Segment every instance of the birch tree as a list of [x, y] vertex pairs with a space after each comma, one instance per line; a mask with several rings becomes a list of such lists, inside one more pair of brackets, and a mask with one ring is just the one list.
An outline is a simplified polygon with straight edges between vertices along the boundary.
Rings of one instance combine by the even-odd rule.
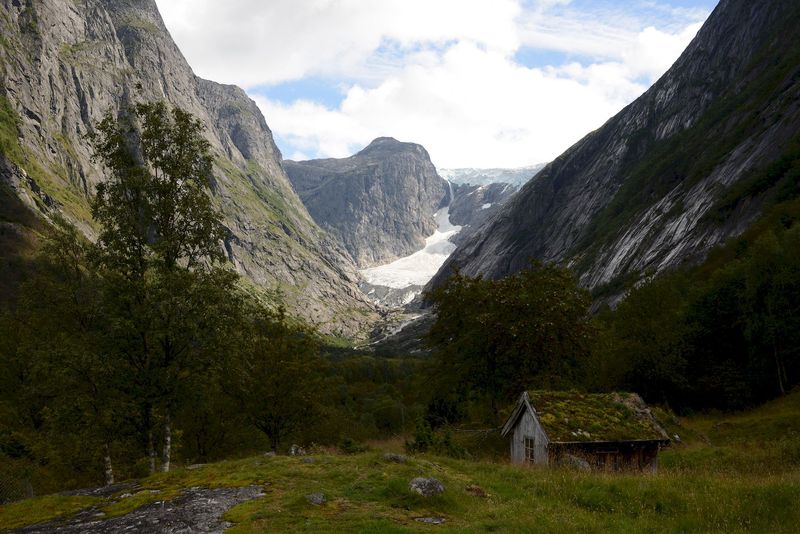
[[206, 191], [211, 172], [211, 155], [201, 122], [185, 111], [169, 108], [164, 103], [136, 104], [121, 119], [108, 114], [98, 126], [93, 139], [96, 157], [109, 171], [108, 180], [99, 185], [93, 207], [93, 216], [102, 228], [98, 242], [98, 261], [108, 282], [107, 300], [115, 320], [111, 321], [112, 336], [122, 364], [130, 374], [129, 388], [138, 405], [140, 425], [152, 473], [156, 468], [156, 436], [162, 436], [161, 469], [168, 472], [171, 461], [173, 415], [180, 396], [182, 381], [205, 364], [199, 352], [203, 345], [200, 338], [213, 330], [214, 305], [223, 301], [235, 283], [235, 275], [218, 267], [224, 260], [221, 244], [225, 228]]

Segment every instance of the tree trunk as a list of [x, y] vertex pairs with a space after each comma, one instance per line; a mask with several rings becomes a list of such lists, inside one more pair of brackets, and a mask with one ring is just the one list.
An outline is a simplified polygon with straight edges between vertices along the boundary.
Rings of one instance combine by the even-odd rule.
[[786, 389], [784, 383], [784, 376], [782, 364], [774, 337], [773, 338], [772, 342], [773, 346], [773, 350], [777, 371], [778, 384], [781, 395], [784, 396], [786, 395]]
[[108, 486], [112, 485], [114, 482], [114, 476], [109, 444], [107, 442], [104, 446], [104, 463], [105, 485]]
[[162, 463], [161, 468], [162, 472], [169, 472], [170, 468], [171, 454], [171, 418], [167, 413], [164, 429], [164, 442], [162, 458]]
[[151, 475], [155, 473], [156, 469], [156, 457], [152, 427], [148, 432], [148, 450], [149, 468], [149, 472]]

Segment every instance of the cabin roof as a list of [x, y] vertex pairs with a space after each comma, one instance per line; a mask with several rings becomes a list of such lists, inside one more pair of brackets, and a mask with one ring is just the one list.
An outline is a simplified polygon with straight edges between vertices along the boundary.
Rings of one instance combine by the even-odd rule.
[[527, 391], [521, 397], [504, 430], [504, 436], [515, 426], [521, 414], [529, 407], [534, 413], [551, 442], [573, 443], [578, 442], [659, 441], [669, 440], [666, 434], [646, 405], [638, 395], [630, 393], [587, 394], [574, 391]]

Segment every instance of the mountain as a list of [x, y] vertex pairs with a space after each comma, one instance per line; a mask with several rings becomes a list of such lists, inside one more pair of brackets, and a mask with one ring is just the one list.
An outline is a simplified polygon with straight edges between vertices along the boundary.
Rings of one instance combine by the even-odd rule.
[[519, 189], [520, 186], [513, 183], [487, 183], [483, 185], [476, 185], [461, 183], [453, 186], [453, 200], [450, 205], [449, 217], [451, 223], [461, 227], [461, 231], [450, 239], [457, 244], [462, 244], [487, 220], [500, 211]]
[[343, 159], [321, 159], [301, 162], [285, 161], [285, 170], [312, 217], [322, 227], [338, 238], [360, 267], [366, 267], [383, 264], [423, 248], [427, 237], [433, 234], [437, 226], [433, 215], [448, 199], [448, 183], [438, 175], [426, 150], [421, 145], [400, 142], [392, 138], [382, 137], [375, 140], [354, 156]]
[[[359, 277], [351, 260], [338, 244], [315, 224], [294, 191], [282, 167], [282, 159], [262, 114], [241, 89], [197, 78], [166, 30], [154, 0], [0, 0], [0, 137], [3, 151], [0, 186], [23, 210], [42, 218], [59, 211], [90, 237], [97, 235], [88, 209], [95, 186], [105, 177], [101, 168], [91, 160], [91, 146], [85, 137], [106, 112], [118, 113], [134, 101], [163, 100], [187, 110], [203, 121], [215, 160], [211, 194], [231, 234], [224, 247], [235, 268], [263, 290], [283, 298], [290, 311], [307, 319], [329, 334], [356, 335], [373, 316], [373, 308], [357, 288]], [[8, 222], [3, 215], [6, 231], [13, 224], [16, 234], [31, 236], [31, 224]], [[14, 239], [18, 245], [28, 237]]]
[[440, 175], [454, 184], [479, 185], [488, 185], [498, 183], [507, 183], [515, 186], [519, 188], [523, 186], [541, 171], [545, 167], [545, 163], [536, 165], [518, 168], [507, 169], [497, 168], [469, 168], [439, 169]]
[[591, 133], [546, 167], [449, 258], [432, 283], [439, 283], [457, 266], [466, 274], [499, 278], [525, 267], [532, 258], [569, 265], [576, 269], [584, 286], [618, 292], [624, 283], [650, 272], [659, 272], [682, 263], [701, 261], [710, 248], [745, 230], [767, 205], [798, 194], [797, 168], [800, 161], [800, 3], [775, 0], [722, 0], [683, 55], [653, 87], [596, 131]]

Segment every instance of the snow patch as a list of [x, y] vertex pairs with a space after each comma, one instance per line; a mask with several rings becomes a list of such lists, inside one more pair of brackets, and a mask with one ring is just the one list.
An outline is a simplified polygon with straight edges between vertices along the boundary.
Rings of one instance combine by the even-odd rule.
[[448, 240], [460, 232], [462, 227], [451, 224], [449, 217], [449, 206], [439, 210], [435, 215], [437, 229], [432, 236], [427, 238], [425, 247], [411, 255], [397, 260], [390, 264], [366, 269], [360, 271], [362, 275], [369, 284], [397, 289], [401, 289], [414, 285], [423, 286], [432, 279], [457, 246]]
[[491, 203], [487, 203], [483, 205], [482, 204], [481, 210], [485, 210], [491, 208], [493, 204]]

